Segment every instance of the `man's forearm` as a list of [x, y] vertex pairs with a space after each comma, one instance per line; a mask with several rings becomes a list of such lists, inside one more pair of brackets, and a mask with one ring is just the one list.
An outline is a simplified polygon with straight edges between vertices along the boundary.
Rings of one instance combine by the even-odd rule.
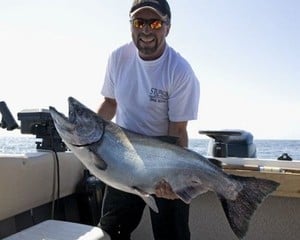
[[170, 136], [174, 136], [179, 138], [178, 141], [178, 145], [182, 146], [183, 147], [187, 147], [188, 145], [188, 141], [187, 126], [187, 122], [170, 122], [169, 127], [168, 133]]
[[97, 112], [97, 114], [107, 120], [112, 120], [115, 115], [116, 111], [117, 104], [115, 100], [113, 99], [105, 98], [104, 102], [102, 103]]

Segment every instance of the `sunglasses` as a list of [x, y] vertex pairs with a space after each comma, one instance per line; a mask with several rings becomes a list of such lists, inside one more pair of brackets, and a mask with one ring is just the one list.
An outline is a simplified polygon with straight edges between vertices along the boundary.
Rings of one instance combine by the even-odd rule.
[[153, 19], [145, 20], [147, 19], [136, 18], [136, 19], [129, 20], [135, 28], [141, 29], [145, 27], [147, 24], [153, 30], [158, 30], [162, 28], [162, 26], [165, 22], [165, 21], [158, 19]]

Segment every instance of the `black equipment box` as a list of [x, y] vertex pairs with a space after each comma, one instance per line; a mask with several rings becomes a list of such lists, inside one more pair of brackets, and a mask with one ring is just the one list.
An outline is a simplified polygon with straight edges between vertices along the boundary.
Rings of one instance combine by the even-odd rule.
[[37, 146], [37, 149], [41, 149], [52, 150], [58, 152], [63, 152], [67, 150], [66, 146], [63, 142], [56, 129], [52, 118], [48, 109], [33, 109], [31, 110], [24, 110], [18, 113], [18, 118], [21, 122], [21, 133], [26, 134], [32, 134], [37, 136], [35, 137], [42, 139], [42, 142], [36, 142]]
[[242, 130], [223, 130], [221, 131], [199, 131], [200, 134], [204, 134], [210, 137], [211, 139], [209, 143], [208, 150], [208, 155], [215, 157], [231, 157], [252, 158], [256, 158], [256, 147], [253, 141], [253, 135], [249, 132]]

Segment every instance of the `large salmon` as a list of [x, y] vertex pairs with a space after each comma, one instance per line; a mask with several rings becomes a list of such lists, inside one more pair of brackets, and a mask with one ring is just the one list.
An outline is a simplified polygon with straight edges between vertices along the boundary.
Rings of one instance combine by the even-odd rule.
[[205, 192], [212, 191], [216, 193], [220, 200], [230, 225], [232, 229], [238, 238], [243, 238], [248, 229], [249, 220], [263, 199], [276, 189], [279, 184], [274, 181], [249, 177], [243, 177], [226, 174], [222, 169], [200, 154], [172, 143], [175, 138], [163, 137], [151, 137], [138, 134], [120, 127], [114, 123], [103, 119], [71, 96], [69, 100], [69, 114], [68, 118], [51, 106], [50, 112], [55, 124], [57, 131], [67, 146], [94, 175], [107, 184], [117, 189], [138, 195], [148, 204], [150, 208], [157, 212], [158, 210], [154, 199], [151, 195], [155, 193], [155, 187], [158, 182], [167, 181], [179, 198], [186, 203], [190, 203], [192, 199]]

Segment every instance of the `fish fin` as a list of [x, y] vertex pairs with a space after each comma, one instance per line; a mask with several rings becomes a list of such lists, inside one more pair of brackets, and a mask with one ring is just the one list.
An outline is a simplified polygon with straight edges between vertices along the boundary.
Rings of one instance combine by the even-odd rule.
[[252, 177], [245, 177], [230, 175], [230, 177], [241, 183], [243, 187], [238, 194], [235, 200], [229, 200], [224, 197], [219, 195], [219, 197], [228, 221], [233, 231], [239, 239], [242, 239], [245, 235], [248, 229], [250, 219], [262, 201], [271, 193], [276, 190], [280, 183], [271, 180], [263, 179], [259, 179]]
[[154, 212], [158, 213], [159, 211], [157, 205], [153, 196], [137, 187], [133, 187], [134, 191], [138, 194], [137, 195], [141, 197], [144, 201]]
[[189, 204], [191, 203], [192, 199], [199, 195], [200, 195], [208, 191], [209, 190], [200, 185], [196, 185], [198, 186], [188, 186], [184, 188], [176, 190], [173, 190], [180, 199], [186, 203]]
[[154, 137], [160, 140], [161, 141], [172, 144], [178, 144], [179, 137], [171, 136], [156, 136], [158, 137]]
[[96, 152], [96, 150], [93, 146], [92, 144], [88, 149], [93, 153], [92, 156], [93, 156], [93, 160], [94, 164], [98, 169], [103, 170], [103, 171], [107, 169], [107, 163], [99, 156], [98, 155]]
[[209, 161], [218, 167], [220, 167], [221, 169], [222, 165], [222, 161], [221, 161], [217, 159], [212, 158], [208, 158]]
[[183, 179], [179, 177], [174, 179], [165, 179], [165, 181], [169, 183], [174, 193], [183, 201], [188, 204], [191, 203], [191, 200], [199, 195], [200, 195], [208, 191], [209, 189], [205, 187], [201, 181], [198, 177], [192, 176], [188, 177], [186, 175]]
[[146, 196], [141, 196], [142, 198], [145, 202], [154, 212], [158, 213], [159, 211], [154, 198], [150, 195]]

